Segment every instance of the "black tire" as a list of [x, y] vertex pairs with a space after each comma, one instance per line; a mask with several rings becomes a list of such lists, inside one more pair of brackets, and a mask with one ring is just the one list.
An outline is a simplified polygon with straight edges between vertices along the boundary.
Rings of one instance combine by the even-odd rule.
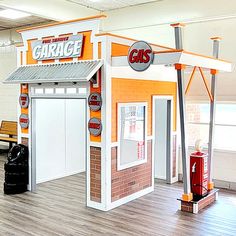
[[12, 147], [8, 154], [8, 155], [7, 159], [9, 163], [22, 163], [26, 161], [27, 161], [28, 157], [28, 147], [27, 147], [24, 145], [20, 144], [16, 144], [16, 145]]
[[6, 172], [5, 175], [5, 182], [8, 184], [28, 184], [28, 174], [24, 172], [20, 173], [12, 173]]
[[28, 165], [24, 164], [7, 163], [6, 163], [4, 165], [4, 170], [9, 173], [20, 173], [25, 172], [23, 173], [28, 173]]
[[17, 194], [22, 193], [27, 191], [27, 185], [23, 184], [18, 185], [14, 184], [10, 184], [4, 183], [4, 193], [7, 194]]

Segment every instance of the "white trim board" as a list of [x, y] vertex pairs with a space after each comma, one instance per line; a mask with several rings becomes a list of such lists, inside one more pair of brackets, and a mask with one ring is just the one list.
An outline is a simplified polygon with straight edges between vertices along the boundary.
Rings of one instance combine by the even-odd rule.
[[152, 187], [149, 187], [143, 190], [137, 192], [133, 194], [126, 197], [120, 199], [116, 201], [112, 202], [111, 203], [106, 209], [106, 211], [110, 210], [127, 203], [138, 198], [143, 196], [154, 191], [154, 186], [150, 186]]

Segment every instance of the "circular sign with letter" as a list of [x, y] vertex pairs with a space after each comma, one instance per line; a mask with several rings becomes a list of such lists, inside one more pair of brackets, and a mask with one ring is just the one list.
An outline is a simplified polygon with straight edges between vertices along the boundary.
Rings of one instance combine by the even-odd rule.
[[100, 110], [102, 105], [102, 101], [101, 94], [99, 93], [91, 93], [88, 99], [88, 104], [91, 110], [94, 111], [98, 111]]
[[28, 128], [29, 124], [29, 119], [27, 114], [21, 114], [19, 118], [19, 121], [21, 128]]
[[20, 95], [19, 101], [21, 108], [27, 108], [29, 104], [29, 99], [28, 94], [24, 94], [24, 93]]
[[128, 62], [130, 66], [133, 70], [141, 72], [141, 71], [145, 71], [151, 64], [153, 61], [154, 56], [153, 53], [152, 49], [150, 45], [144, 41], [137, 41], [139, 42], [135, 42], [130, 48], [128, 54]]
[[95, 136], [99, 136], [101, 134], [102, 128], [101, 120], [97, 118], [91, 118], [88, 123], [88, 128], [91, 135]]

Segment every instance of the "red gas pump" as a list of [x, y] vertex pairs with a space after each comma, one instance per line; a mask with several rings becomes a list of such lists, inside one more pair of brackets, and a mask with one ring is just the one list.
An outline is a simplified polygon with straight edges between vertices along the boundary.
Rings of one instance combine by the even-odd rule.
[[192, 153], [190, 156], [190, 176], [191, 190], [195, 198], [198, 199], [208, 194], [208, 154], [202, 152], [201, 149], [200, 141], [199, 139], [196, 143], [195, 148], [196, 146], [196, 152]]

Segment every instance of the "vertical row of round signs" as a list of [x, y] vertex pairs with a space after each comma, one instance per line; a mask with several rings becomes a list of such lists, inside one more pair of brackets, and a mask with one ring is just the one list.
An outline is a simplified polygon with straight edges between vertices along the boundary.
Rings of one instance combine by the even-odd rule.
[[[91, 117], [88, 123], [88, 128], [91, 135], [95, 136], [99, 136], [101, 134], [102, 130], [102, 124], [100, 119], [95, 117]], [[95, 111], [95, 112], [100, 110], [102, 105], [102, 101], [101, 94], [99, 93], [91, 93], [88, 99], [88, 104], [91, 111]]]
[[[99, 93], [91, 93], [88, 99], [88, 104], [91, 111], [98, 111], [100, 110], [102, 105], [102, 101], [101, 94]], [[102, 130], [102, 124], [100, 119], [95, 117], [93, 117], [89, 120], [88, 125], [88, 127], [90, 134], [94, 136], [98, 136], [101, 134]], [[22, 113], [19, 118], [19, 121], [21, 128], [28, 128], [29, 124], [29, 119], [28, 114], [26, 114]], [[28, 108], [29, 103], [29, 99], [28, 94], [23, 93], [23, 94], [20, 95], [19, 101], [21, 108]]]
[[[29, 99], [28, 94], [24, 93], [23, 92], [20, 96], [19, 101], [21, 109], [22, 108], [28, 108], [29, 104]], [[21, 128], [28, 128], [29, 124], [29, 119], [28, 114], [21, 113], [20, 118], [19, 116], [19, 121]]]

